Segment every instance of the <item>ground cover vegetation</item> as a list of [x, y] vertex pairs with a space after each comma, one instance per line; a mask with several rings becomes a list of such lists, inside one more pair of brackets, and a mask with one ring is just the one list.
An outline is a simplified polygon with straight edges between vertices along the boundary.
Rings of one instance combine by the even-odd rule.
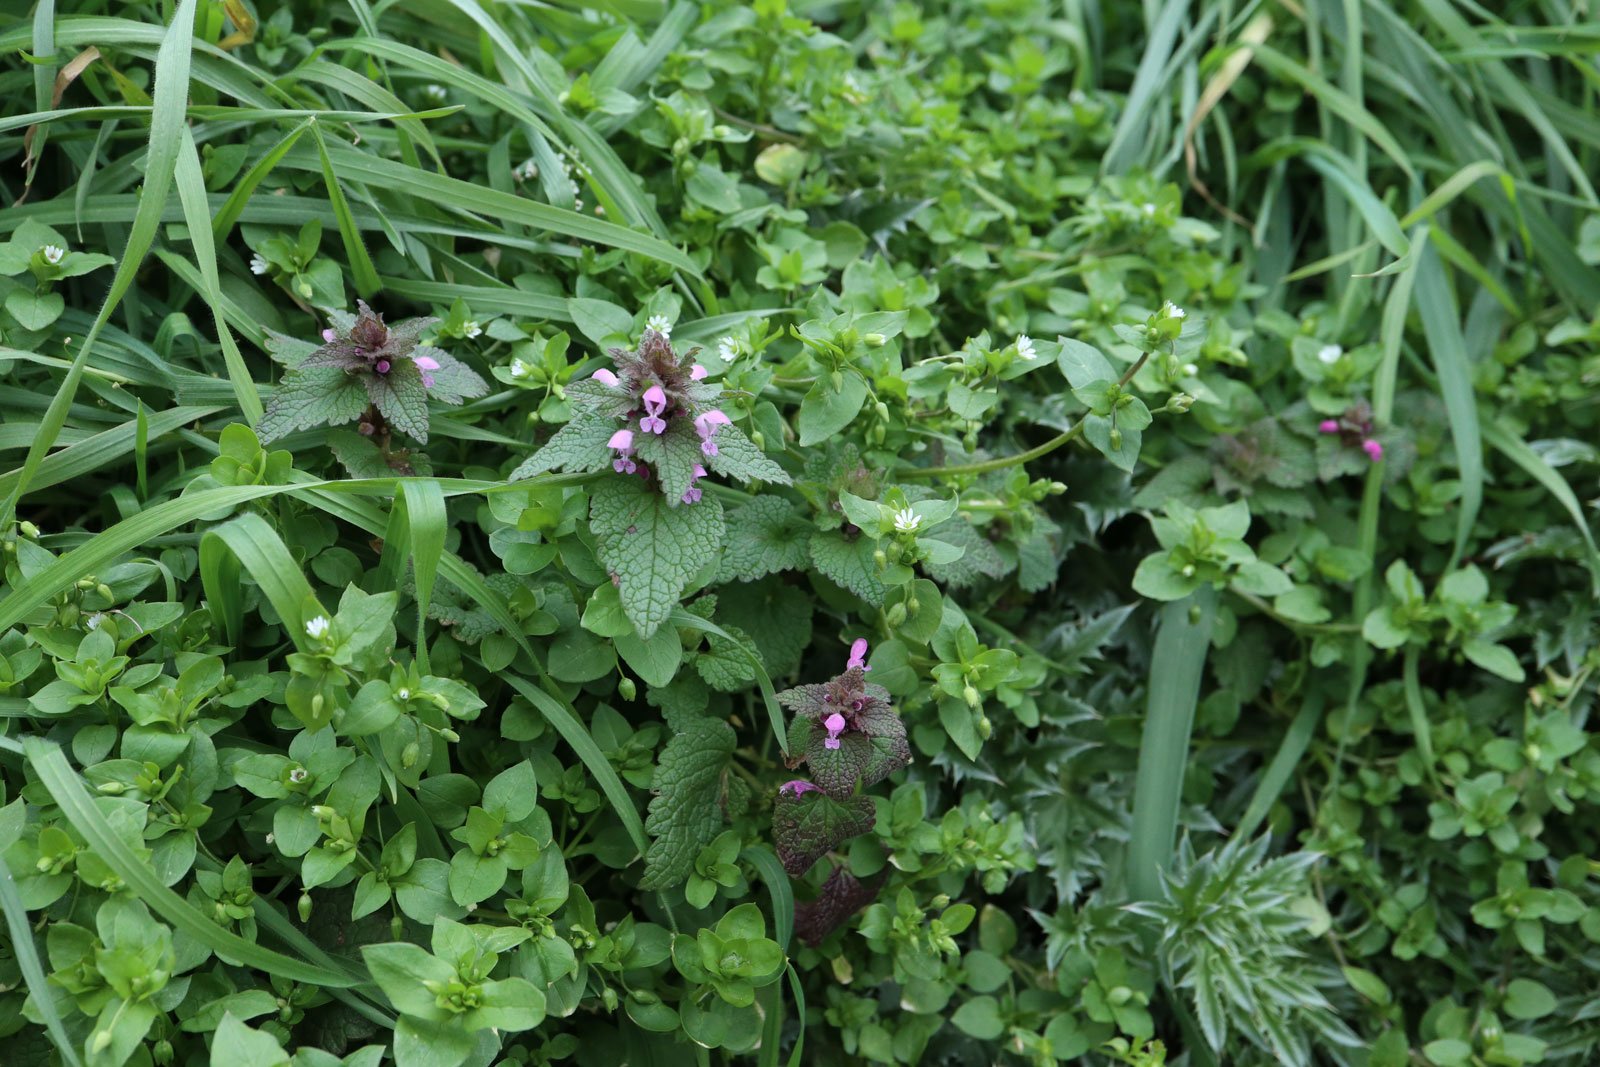
[[1593, 734], [1600, 558], [1592, 534], [1600, 344], [1595, 24], [1567, 0], [895, 2], [44, 0], [0, 16], [0, 552], [0, 1056], [8, 1065], [302, 1067], [672, 1064], [1511, 1065], [1592, 1062], [1600, 1039], [1600, 751]]

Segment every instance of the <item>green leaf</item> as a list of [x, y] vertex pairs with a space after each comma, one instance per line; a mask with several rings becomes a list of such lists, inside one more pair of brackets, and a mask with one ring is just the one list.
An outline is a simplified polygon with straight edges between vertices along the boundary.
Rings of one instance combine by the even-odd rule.
[[809, 558], [808, 545], [811, 527], [798, 513], [792, 503], [778, 496], [763, 496], [726, 513], [727, 543], [722, 558], [719, 581], [752, 582], [768, 574], [804, 568]]
[[434, 956], [418, 945], [407, 943], [381, 943], [361, 946], [362, 956], [375, 981], [401, 1014], [424, 1019], [444, 1019], [448, 1014], [437, 1002], [437, 997], [425, 988], [425, 982], [449, 982], [455, 978], [454, 969], [446, 962]]
[[1555, 1012], [1557, 1007], [1557, 999], [1548, 987], [1537, 981], [1524, 978], [1511, 979], [1506, 988], [1504, 1006], [1508, 1015], [1520, 1020], [1529, 1021], [1543, 1018]]
[[442, 1022], [431, 1022], [403, 1015], [395, 1029], [394, 1051], [396, 1067], [459, 1067], [472, 1053], [478, 1041], [454, 1020]]
[[1527, 675], [1514, 653], [1504, 645], [1479, 639], [1465, 641], [1462, 647], [1463, 654], [1472, 662], [1485, 670], [1514, 683], [1522, 683]]
[[222, 1019], [212, 1039], [210, 1054], [210, 1067], [287, 1067], [291, 1059], [276, 1038], [270, 1034], [251, 1028], [228, 1013]]
[[428, 393], [422, 382], [420, 369], [409, 359], [397, 360], [389, 373], [365, 375], [365, 390], [368, 397], [392, 427], [422, 443], [427, 443], [429, 432]]
[[703, 460], [712, 472], [748, 483], [758, 480], [780, 485], [791, 485], [791, 479], [784, 469], [765, 454], [735, 425], [725, 425], [718, 429], [714, 437], [717, 453]]
[[874, 555], [874, 543], [866, 537], [859, 537], [852, 542], [837, 532], [815, 532], [809, 539], [809, 549], [812, 561], [823, 575], [873, 606], [882, 605], [886, 592]]
[[832, 438], [850, 424], [859, 413], [868, 395], [867, 381], [858, 374], [847, 372], [841, 374], [839, 387], [835, 389], [829, 374], [820, 375], [802, 400], [798, 417], [799, 443], [802, 447], [814, 445]]
[[723, 804], [728, 763], [737, 740], [733, 730], [723, 721], [704, 717], [690, 720], [686, 728], [673, 736], [661, 753], [652, 783], [656, 797], [651, 801], [646, 828], [652, 839], [646, 854], [646, 871], [639, 885], [645, 889], [662, 889], [678, 885], [693, 871], [697, 853], [718, 834], [724, 823]]
[[290, 370], [275, 389], [256, 428], [263, 443], [268, 443], [295, 431], [323, 426], [336, 426], [357, 420], [369, 404], [368, 394], [359, 382], [337, 366]]
[[951, 1017], [951, 1022], [966, 1034], [981, 1041], [993, 1041], [1004, 1032], [1004, 1021], [1001, 1015], [999, 1002], [994, 997], [985, 995], [973, 998], [963, 1003]]
[[36, 294], [21, 288], [15, 288], [6, 295], [3, 307], [24, 329], [34, 331], [44, 330], [57, 320], [65, 309], [65, 300], [59, 293]]
[[579, 412], [545, 444], [513, 471], [508, 480], [519, 481], [547, 471], [563, 470], [575, 473], [586, 473], [610, 467], [614, 454], [607, 449], [607, 443], [619, 426], [614, 419]]
[[1076, 390], [1096, 381], [1115, 381], [1119, 378], [1108, 360], [1095, 348], [1081, 341], [1064, 337], [1058, 337], [1057, 363], [1072, 388]]
[[617, 580], [623, 606], [642, 637], [650, 637], [678, 605], [684, 591], [703, 568], [715, 561], [723, 543], [724, 525], [721, 505], [709, 496], [697, 504], [674, 506], [639, 479], [619, 476], [605, 479], [594, 487], [591, 497], [591, 525], [597, 540], [600, 560]]

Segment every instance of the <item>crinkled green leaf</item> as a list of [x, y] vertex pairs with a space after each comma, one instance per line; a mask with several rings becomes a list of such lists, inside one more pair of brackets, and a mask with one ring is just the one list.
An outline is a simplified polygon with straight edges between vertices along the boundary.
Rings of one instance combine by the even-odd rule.
[[559, 470], [584, 473], [602, 469], [610, 465], [616, 454], [607, 449], [607, 443], [618, 427], [615, 421], [601, 416], [578, 414], [552, 436], [550, 440], [514, 470], [508, 479], [512, 481], [522, 480], [544, 472]]
[[598, 542], [600, 561], [616, 579], [623, 607], [643, 637], [649, 637], [666, 620], [693, 578], [716, 558], [723, 544], [724, 526], [721, 504], [709, 496], [697, 504], [672, 505], [640, 478], [615, 475], [596, 484], [591, 496], [591, 525]]
[[645, 828], [651, 838], [641, 889], [661, 889], [680, 884], [691, 872], [700, 849], [717, 835], [724, 823], [724, 780], [736, 740], [735, 732], [723, 721], [704, 717], [685, 722], [661, 752], [653, 781], [654, 798], [650, 804]]
[[873, 605], [882, 604], [886, 591], [873, 555], [875, 545], [868, 538], [860, 537], [853, 541], [836, 532], [818, 532], [809, 537], [809, 549], [812, 561], [820, 572], [832, 581]]
[[763, 496], [726, 513], [727, 545], [722, 557], [719, 581], [750, 582], [772, 573], [803, 569], [808, 559], [807, 547], [811, 528], [789, 501], [777, 496]]
[[288, 371], [275, 390], [255, 430], [264, 444], [295, 431], [327, 425], [339, 425], [353, 421], [365, 411], [369, 403], [367, 392], [358, 381], [339, 368], [322, 367]]

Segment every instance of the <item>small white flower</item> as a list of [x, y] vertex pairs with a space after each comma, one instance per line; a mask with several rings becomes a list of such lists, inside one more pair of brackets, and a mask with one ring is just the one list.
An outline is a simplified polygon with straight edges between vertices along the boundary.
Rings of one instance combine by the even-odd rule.
[[1164, 317], [1171, 319], [1181, 320], [1185, 318], [1186, 314], [1185, 310], [1169, 301], [1166, 301], [1162, 308], [1162, 313]]
[[604, 205], [597, 204], [594, 210], [594, 214], [598, 217], [604, 217], [605, 213]]
[[1318, 360], [1326, 365], [1331, 365], [1337, 362], [1343, 355], [1342, 345], [1334, 344], [1328, 344], [1319, 349], [1317, 356]]
[[584, 205], [581, 197], [575, 197], [573, 211], [582, 211]]
[[401, 687], [395, 694], [398, 699], [402, 701], [409, 700], [411, 695], [410, 691], [408, 687]]
[[673, 323], [664, 315], [658, 314], [650, 317], [647, 323], [647, 328], [661, 334], [665, 338], [670, 339]]
[[1142, 210], [1145, 216], [1150, 217], [1154, 216], [1156, 212], [1156, 208], [1154, 204], [1148, 203], [1142, 204]]
[[425, 96], [434, 101], [441, 101], [445, 99], [447, 92], [444, 86], [437, 84], [429, 84], [424, 87], [423, 92]]
[[509, 370], [512, 377], [517, 378], [521, 378], [527, 375], [528, 371], [528, 365], [520, 358], [514, 358], [509, 366]]
[[304, 767], [296, 767], [289, 771], [289, 778], [292, 783], [299, 784], [304, 783], [309, 777], [309, 773]]
[[483, 332], [479, 323], [475, 320], [467, 320], [463, 327], [464, 336], [469, 339], [479, 337]]
[[90, 631], [96, 630], [101, 626], [105, 619], [104, 613], [97, 612], [88, 616], [85, 620], [85, 628]]
[[59, 264], [65, 253], [64, 249], [58, 246], [50, 245], [46, 245], [41, 250], [43, 257], [49, 264], [54, 265]]
[[520, 166], [513, 169], [513, 176], [519, 180], [529, 182], [537, 178], [539, 172], [536, 162], [530, 158]]
[[265, 841], [269, 846], [275, 843], [275, 834], [269, 832], [266, 836]]
[[920, 527], [921, 517], [909, 506], [895, 512], [893, 518], [894, 529], [898, 532], [905, 533], [913, 533]]
[[1182, 373], [1187, 376], [1193, 376], [1198, 374], [1199, 369], [1196, 363], [1191, 362], [1183, 364]]
[[1033, 340], [1026, 335], [1019, 335], [1016, 340], [1015, 345], [1018, 357], [1025, 361], [1033, 361], [1037, 355]]
[[731, 336], [724, 336], [718, 342], [718, 356], [726, 363], [732, 363], [742, 352], [742, 342]]
[[466, 906], [466, 910], [470, 913], [476, 911], [478, 907], [476, 903], [468, 903]]
[[331, 623], [327, 616], [318, 615], [305, 622], [305, 632], [314, 639], [321, 639], [330, 631]]
[[262, 275], [268, 272], [269, 265], [263, 256], [258, 253], [252, 256], [249, 265], [251, 272], [256, 275]]

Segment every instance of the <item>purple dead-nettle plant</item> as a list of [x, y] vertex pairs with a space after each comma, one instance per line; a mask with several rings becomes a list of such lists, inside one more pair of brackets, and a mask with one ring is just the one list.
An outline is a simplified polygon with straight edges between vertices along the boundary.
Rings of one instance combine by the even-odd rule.
[[791, 874], [802, 875], [820, 857], [873, 825], [875, 807], [864, 790], [909, 764], [911, 757], [904, 724], [892, 706], [889, 691], [866, 680], [867, 640], [857, 638], [851, 645], [845, 671], [825, 683], [797, 686], [776, 695], [780, 703], [795, 713], [788, 732], [788, 767], [806, 765], [812, 780], [792, 780], [781, 785], [774, 801], [774, 834], [780, 859]]
[[637, 350], [610, 349], [614, 367], [596, 369], [591, 377], [565, 386], [574, 411], [571, 420], [512, 474], [512, 481], [555, 470], [583, 473], [611, 469], [616, 475], [639, 478], [656, 487], [672, 506], [697, 504], [703, 497], [701, 481], [714, 472], [746, 482], [758, 480], [788, 485], [789, 477], [751, 442], [719, 404], [724, 386], [709, 380], [706, 368], [693, 360], [696, 348], [678, 354], [665, 332], [647, 327]]
[[778, 701], [796, 714], [789, 728], [790, 767], [806, 762], [817, 785], [834, 797], [845, 797], [870, 786], [909, 763], [910, 753], [903, 722], [892, 706], [889, 691], [866, 680], [866, 641], [860, 638], [852, 644], [845, 671], [826, 683], [798, 686], [778, 694]]
[[429, 317], [415, 318], [389, 325], [363, 301], [358, 301], [358, 314], [331, 313], [333, 325], [321, 332], [322, 345], [306, 353], [306, 344], [276, 335], [269, 340], [269, 353], [289, 367], [276, 389], [256, 430], [264, 442], [300, 429], [357, 422], [360, 432], [385, 442], [393, 429], [425, 444], [428, 437], [428, 401], [433, 400], [454, 404], [487, 394], [487, 384], [477, 373], [442, 350], [421, 344], [422, 334], [440, 320]]

